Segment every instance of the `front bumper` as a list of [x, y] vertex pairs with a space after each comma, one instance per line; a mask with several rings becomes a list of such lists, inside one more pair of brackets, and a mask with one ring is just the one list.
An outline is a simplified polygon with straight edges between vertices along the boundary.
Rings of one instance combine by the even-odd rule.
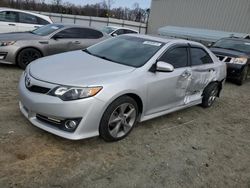
[[19, 49], [20, 48], [14, 45], [12, 45], [10, 46], [0, 47], [0, 63], [7, 64], [14, 64], [16, 63], [15, 58], [16, 60], [16, 54]]
[[[21, 111], [26, 118], [34, 125], [42, 129], [51, 133], [68, 139], [75, 140], [87, 138], [97, 136], [99, 135], [99, 125], [102, 115], [104, 111], [105, 103], [102, 101], [94, 97], [79, 100], [71, 101], [63, 101], [56, 97], [38, 93], [32, 92], [27, 89], [25, 85], [25, 81], [24, 76], [22, 76], [19, 83], [19, 93], [20, 99], [19, 106]], [[54, 125], [48, 122], [41, 121], [36, 115], [40, 115], [57, 119], [67, 119], [82, 118], [78, 126], [74, 132], [69, 132], [65, 131]], [[36, 82], [40, 82], [37, 79]], [[44, 82], [41, 84], [45, 84]]]

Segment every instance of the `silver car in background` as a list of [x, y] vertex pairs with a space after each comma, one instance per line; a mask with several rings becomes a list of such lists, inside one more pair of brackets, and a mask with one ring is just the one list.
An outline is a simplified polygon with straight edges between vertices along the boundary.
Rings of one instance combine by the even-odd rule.
[[226, 77], [226, 64], [219, 61], [213, 53], [201, 44], [189, 41], [172, 39], [166, 39], [134, 34], [132, 35], [124, 35], [106, 40], [84, 50], [65, 53], [40, 59], [30, 64], [21, 77], [19, 85], [20, 101], [20, 110], [31, 123], [40, 128], [62, 137], [74, 140], [92, 137], [99, 135], [107, 141], [116, 141], [125, 137], [131, 132], [137, 121], [141, 122], [191, 106], [200, 104], [204, 107], [210, 107], [219, 95]]
[[18, 64], [21, 68], [25, 68], [29, 63], [41, 57], [60, 53], [70, 51], [83, 49], [99, 42], [109, 37], [108, 35], [98, 30], [92, 28], [75, 25], [59, 24], [49, 24], [33, 31], [27, 32], [21, 32], [4, 34], [0, 34], [0, 63], [11, 64]]

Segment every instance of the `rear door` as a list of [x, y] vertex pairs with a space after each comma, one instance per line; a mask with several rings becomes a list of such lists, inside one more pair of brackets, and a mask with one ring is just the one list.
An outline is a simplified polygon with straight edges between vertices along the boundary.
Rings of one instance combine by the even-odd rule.
[[158, 61], [166, 62], [174, 66], [174, 72], [157, 72], [152, 76], [148, 85], [148, 95], [146, 115], [148, 115], [183, 105], [185, 100], [186, 90], [190, 82], [191, 69], [189, 65], [188, 50], [188, 45], [183, 44], [183, 45], [174, 46], [169, 49], [160, 57]]
[[0, 33], [17, 32], [18, 30], [17, 22], [18, 20], [18, 13], [14, 11], [1, 11], [0, 14]]
[[215, 77], [214, 63], [208, 52], [203, 48], [198, 46], [191, 46], [190, 49], [191, 69], [192, 73], [191, 74], [191, 81], [188, 87], [187, 92], [187, 102], [197, 100], [201, 97], [201, 95], [204, 89]]
[[25, 31], [30, 31], [38, 28], [42, 26], [39, 22], [40, 21], [38, 17], [30, 14], [20, 12], [18, 13], [19, 17], [18, 15], [19, 18], [18, 23], [19, 21], [18, 26], [18, 31], [22, 32]]

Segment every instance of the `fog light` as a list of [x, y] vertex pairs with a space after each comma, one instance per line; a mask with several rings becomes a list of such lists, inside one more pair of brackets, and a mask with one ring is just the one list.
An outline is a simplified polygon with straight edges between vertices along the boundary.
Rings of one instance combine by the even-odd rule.
[[65, 128], [70, 129], [68, 130], [72, 130], [76, 128], [77, 124], [78, 123], [74, 120], [67, 120], [65, 123]]

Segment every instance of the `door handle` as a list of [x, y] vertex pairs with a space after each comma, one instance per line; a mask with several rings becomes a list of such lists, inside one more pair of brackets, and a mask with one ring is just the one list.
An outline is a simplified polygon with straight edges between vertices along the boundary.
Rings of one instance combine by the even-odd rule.
[[7, 24], [10, 26], [16, 26], [16, 24]]
[[214, 72], [216, 70], [212, 68], [207, 71], [211, 72]]
[[40, 27], [38, 26], [34, 26], [35, 29], [36, 27], [36, 29]]

